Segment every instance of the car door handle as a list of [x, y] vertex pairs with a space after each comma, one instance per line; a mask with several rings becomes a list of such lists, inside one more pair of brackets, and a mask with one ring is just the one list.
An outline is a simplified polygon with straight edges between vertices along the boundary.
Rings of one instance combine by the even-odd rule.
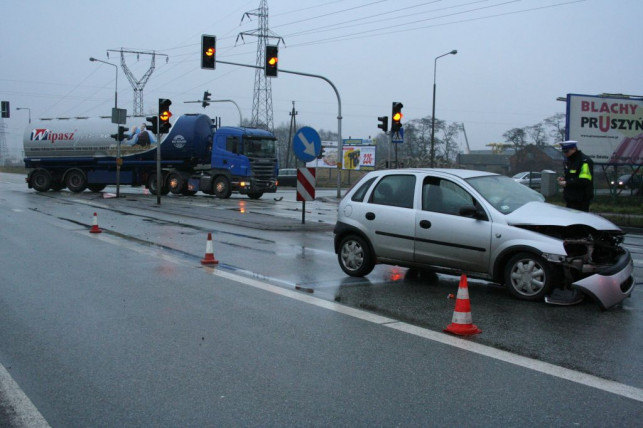
[[431, 222], [427, 220], [421, 220], [419, 224], [421, 228], [428, 229], [432, 226]]
[[365, 214], [365, 218], [368, 220], [374, 220], [376, 216], [375, 215], [373, 212], [368, 212]]

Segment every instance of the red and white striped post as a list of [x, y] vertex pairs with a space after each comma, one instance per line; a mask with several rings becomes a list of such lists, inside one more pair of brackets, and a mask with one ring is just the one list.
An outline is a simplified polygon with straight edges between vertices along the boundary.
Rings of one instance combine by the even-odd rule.
[[296, 201], [302, 201], [302, 224], [305, 224], [305, 201], [311, 201], [315, 199], [316, 177], [316, 168], [301, 167], [297, 171], [297, 194]]

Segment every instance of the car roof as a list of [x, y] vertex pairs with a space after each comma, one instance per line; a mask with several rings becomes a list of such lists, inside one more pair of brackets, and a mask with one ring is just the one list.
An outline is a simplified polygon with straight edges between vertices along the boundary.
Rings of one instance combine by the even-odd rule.
[[402, 169], [381, 170], [377, 172], [382, 173], [398, 173], [402, 172], [421, 173], [436, 172], [438, 173], [450, 175], [464, 179], [475, 177], [486, 176], [495, 176], [500, 174], [483, 171], [463, 169], [439, 168], [406, 168]]

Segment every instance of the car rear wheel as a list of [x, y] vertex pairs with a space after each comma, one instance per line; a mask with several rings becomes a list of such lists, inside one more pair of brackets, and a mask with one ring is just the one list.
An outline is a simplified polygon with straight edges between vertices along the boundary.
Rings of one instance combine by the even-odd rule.
[[517, 254], [511, 258], [505, 266], [505, 284], [511, 294], [521, 300], [534, 301], [542, 300], [545, 296], [549, 294], [553, 286], [554, 280], [554, 271], [549, 263], [539, 256], [531, 253], [524, 252]]
[[368, 245], [364, 239], [356, 235], [350, 235], [342, 239], [339, 247], [338, 258], [340, 266], [345, 273], [351, 276], [360, 277], [367, 275], [373, 270], [375, 263], [374, 257]]

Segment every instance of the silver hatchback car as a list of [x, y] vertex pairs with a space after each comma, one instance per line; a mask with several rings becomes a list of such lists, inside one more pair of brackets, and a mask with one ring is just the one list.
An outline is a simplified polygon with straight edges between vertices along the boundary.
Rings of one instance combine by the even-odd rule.
[[633, 265], [630, 253], [621, 245], [624, 234], [622, 230], [602, 217], [545, 203], [541, 194], [505, 176], [479, 171], [451, 169], [398, 169], [374, 171], [364, 176], [344, 197], [339, 206], [334, 245], [342, 271], [351, 276], [366, 276], [379, 263], [421, 268], [458, 275], [462, 273], [506, 285], [511, 294], [520, 299], [533, 301], [542, 300], [556, 288], [577, 290], [594, 298], [604, 310], [614, 306], [630, 295], [634, 288]]

